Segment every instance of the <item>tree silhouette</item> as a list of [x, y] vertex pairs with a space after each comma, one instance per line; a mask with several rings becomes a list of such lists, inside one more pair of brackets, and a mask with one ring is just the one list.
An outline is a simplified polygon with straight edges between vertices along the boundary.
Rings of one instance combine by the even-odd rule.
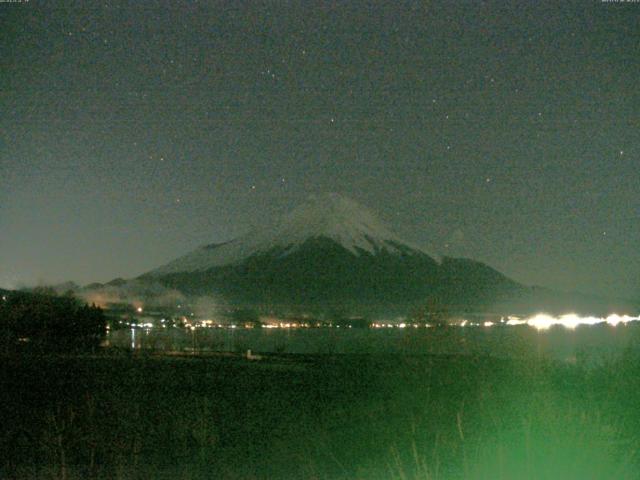
[[67, 295], [60, 297], [48, 291], [36, 292], [9, 292], [0, 303], [0, 338], [6, 348], [14, 348], [22, 344], [41, 350], [69, 350], [92, 349], [98, 346], [106, 331], [106, 320], [102, 309], [93, 305], [82, 304], [74, 297]]

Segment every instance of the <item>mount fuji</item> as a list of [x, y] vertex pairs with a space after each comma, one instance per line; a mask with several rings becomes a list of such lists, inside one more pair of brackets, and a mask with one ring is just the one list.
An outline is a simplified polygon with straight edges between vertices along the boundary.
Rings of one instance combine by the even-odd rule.
[[456, 309], [485, 308], [521, 293], [526, 288], [483, 263], [465, 259], [443, 258], [439, 260], [419, 247], [401, 239], [388, 228], [370, 211], [349, 198], [336, 194], [310, 196], [307, 201], [275, 222], [272, 227], [255, 230], [228, 242], [203, 246], [143, 275], [138, 279], [158, 282], [187, 294], [200, 295], [214, 294], [223, 296], [229, 303], [267, 307], [339, 308], [352, 310], [385, 311], [434, 303]]
[[391, 232], [372, 212], [350, 199], [337, 194], [311, 195], [305, 203], [279, 219], [272, 227], [249, 232], [243, 236], [225, 243], [206, 245], [159, 268], [148, 273], [153, 276], [159, 276], [182, 272], [201, 272], [217, 267], [239, 264], [250, 258], [270, 253], [282, 258], [305, 249], [310, 241], [323, 239], [348, 252], [353, 256], [368, 255], [375, 256], [385, 252], [392, 255], [427, 255], [419, 248], [408, 244]]

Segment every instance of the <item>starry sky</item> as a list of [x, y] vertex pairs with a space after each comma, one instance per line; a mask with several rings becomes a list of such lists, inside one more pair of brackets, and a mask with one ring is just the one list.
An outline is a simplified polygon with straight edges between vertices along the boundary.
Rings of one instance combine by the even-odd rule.
[[311, 193], [340, 192], [371, 208], [401, 236], [434, 252], [482, 260], [522, 283], [640, 299], [640, 4], [589, 0], [556, 2], [504, 1], [408, 2], [234, 1], [55, 2], [31, 0], [0, 5], [0, 287], [72, 280], [81, 284], [135, 276], [203, 244], [228, 240], [270, 220], [300, 203]]

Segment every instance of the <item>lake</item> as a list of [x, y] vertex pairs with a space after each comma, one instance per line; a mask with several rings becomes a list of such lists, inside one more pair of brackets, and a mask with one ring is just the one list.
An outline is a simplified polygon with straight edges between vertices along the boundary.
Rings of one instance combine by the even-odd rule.
[[614, 326], [605, 324], [578, 327], [574, 329], [555, 327], [540, 331], [525, 325], [519, 326], [421, 328], [281, 328], [277, 329], [257, 328], [200, 328], [193, 330], [179, 328], [127, 329], [110, 331], [107, 337], [107, 345], [123, 348], [161, 351], [204, 352], [245, 352], [249, 349], [256, 353], [323, 354], [449, 354], [490, 355], [498, 357], [516, 357], [534, 355], [543, 355], [566, 361], [587, 360], [592, 363], [610, 360], [629, 348], [640, 349], [640, 325], [636, 322]]

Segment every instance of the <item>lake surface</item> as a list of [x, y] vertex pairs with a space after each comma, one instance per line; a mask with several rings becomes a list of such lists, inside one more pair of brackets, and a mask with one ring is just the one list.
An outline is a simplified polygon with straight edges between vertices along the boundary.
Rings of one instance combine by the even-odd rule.
[[613, 326], [609, 325], [580, 326], [573, 330], [557, 326], [542, 332], [528, 326], [462, 327], [436, 328], [294, 328], [288, 329], [200, 328], [193, 331], [179, 328], [131, 329], [111, 331], [107, 337], [107, 345], [123, 348], [160, 351], [207, 352], [246, 352], [249, 348], [255, 353], [331, 354], [486, 354], [501, 357], [515, 357], [531, 355], [545, 355], [559, 360], [601, 362], [615, 358], [627, 349], [640, 349], [640, 324], [635, 322], [624, 325]]

